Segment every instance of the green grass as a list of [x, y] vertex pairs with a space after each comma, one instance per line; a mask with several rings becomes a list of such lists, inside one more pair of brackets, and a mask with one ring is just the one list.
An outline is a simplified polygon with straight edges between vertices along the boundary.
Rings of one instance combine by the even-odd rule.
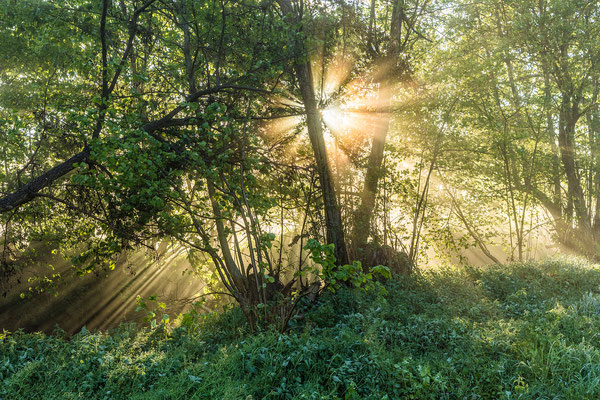
[[194, 329], [174, 328], [169, 331], [125, 325], [110, 334], [83, 332], [69, 339], [56, 335], [14, 333], [5, 335], [0, 342], [0, 399], [93, 399], [339, 399], [600, 399], [600, 268], [565, 259], [545, 262], [476, 268], [444, 269], [387, 282], [385, 295], [346, 290], [324, 296], [317, 307], [306, 312], [287, 335], [268, 330], [251, 336], [238, 309], [232, 309], [220, 315], [209, 315]]

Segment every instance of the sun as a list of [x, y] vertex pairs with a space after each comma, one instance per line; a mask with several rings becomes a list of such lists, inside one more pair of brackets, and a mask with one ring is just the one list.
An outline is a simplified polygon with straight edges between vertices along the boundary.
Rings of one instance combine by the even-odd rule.
[[348, 113], [346, 112], [338, 106], [332, 106], [322, 110], [321, 113], [323, 120], [327, 127], [333, 130], [337, 131], [342, 130], [346, 127], [348, 120]]
[[[351, 57], [339, 55], [324, 64], [324, 59], [313, 59], [314, 71], [313, 77], [316, 99], [321, 106], [320, 112], [323, 125], [328, 157], [333, 160], [344, 157], [344, 153], [355, 156], [364, 149], [374, 132], [388, 121], [386, 108], [390, 105], [382, 105], [381, 92], [392, 88], [380, 88], [381, 83], [374, 80], [368, 75], [353, 75], [354, 61]], [[300, 132], [297, 127], [304, 122], [303, 114], [303, 104], [289, 92], [270, 99], [278, 109], [286, 114], [267, 119], [263, 130], [271, 143], [283, 142]]]

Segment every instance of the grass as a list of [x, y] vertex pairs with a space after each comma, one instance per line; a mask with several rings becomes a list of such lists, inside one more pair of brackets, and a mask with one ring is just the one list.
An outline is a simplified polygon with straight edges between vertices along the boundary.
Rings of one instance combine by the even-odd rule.
[[66, 340], [59, 331], [54, 335], [14, 333], [4, 335], [0, 342], [0, 398], [5, 399], [264, 399], [600, 399], [600, 269], [575, 260], [562, 260], [480, 268], [447, 268], [387, 282], [385, 294], [345, 290], [323, 296], [317, 307], [307, 310], [286, 335], [266, 330], [250, 336], [239, 309], [204, 316], [199, 324], [167, 329], [124, 325], [109, 334], [84, 331]]

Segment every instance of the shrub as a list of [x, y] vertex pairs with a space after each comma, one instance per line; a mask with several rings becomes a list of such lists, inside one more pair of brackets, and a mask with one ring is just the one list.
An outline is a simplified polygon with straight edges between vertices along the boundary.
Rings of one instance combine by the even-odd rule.
[[[385, 291], [368, 291], [340, 285], [335, 292], [325, 292], [314, 308], [306, 308], [291, 330], [284, 334], [268, 328], [251, 335], [243, 314], [235, 307], [218, 314], [214, 313], [183, 317], [164, 323], [160, 313], [154, 313], [158, 323], [145, 327], [125, 325], [110, 333], [83, 331], [68, 339], [58, 330], [55, 335], [4, 333], [0, 340], [0, 399], [40, 398], [141, 399], [187, 398], [212, 399], [593, 399], [600, 398], [600, 320], [598, 315], [600, 292], [600, 272], [595, 266], [552, 260], [548, 262], [464, 269], [451, 268], [398, 277], [385, 283]], [[154, 303], [146, 302], [146, 308], [154, 309]]]

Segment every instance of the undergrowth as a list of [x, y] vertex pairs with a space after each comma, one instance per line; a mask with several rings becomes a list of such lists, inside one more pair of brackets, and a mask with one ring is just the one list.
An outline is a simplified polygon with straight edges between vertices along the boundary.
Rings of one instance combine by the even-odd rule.
[[325, 294], [314, 308], [306, 308], [285, 334], [267, 330], [250, 335], [241, 311], [234, 308], [220, 314], [197, 315], [193, 324], [162, 323], [141, 328], [125, 324], [110, 334], [84, 331], [65, 339], [60, 331], [48, 336], [41, 334], [5, 333], [0, 341], [0, 398], [7, 399], [265, 399], [600, 399], [600, 269], [577, 261], [563, 260], [477, 268], [447, 268], [407, 277], [397, 277], [387, 282], [385, 293], [344, 289]]

